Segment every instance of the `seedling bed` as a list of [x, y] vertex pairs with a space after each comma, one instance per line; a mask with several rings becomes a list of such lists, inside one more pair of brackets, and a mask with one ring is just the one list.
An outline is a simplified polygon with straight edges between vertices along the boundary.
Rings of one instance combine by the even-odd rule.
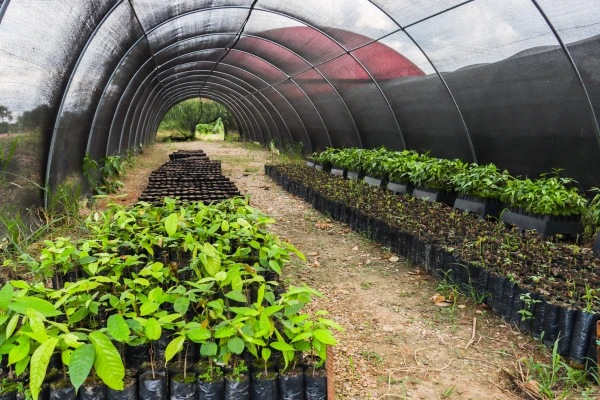
[[[328, 383], [326, 370], [333, 367], [326, 360], [336, 342], [330, 329], [343, 329], [326, 317], [327, 311], [312, 312], [303, 307], [321, 294], [307, 286], [284, 288], [279, 276], [293, 253], [306, 260], [291, 244], [281, 241], [267, 230], [273, 221], [249, 206], [247, 199], [237, 198], [206, 206], [199, 203], [177, 204], [175, 199], [166, 198], [159, 206], [139, 203], [130, 208], [111, 203], [106, 211], [93, 213], [86, 222], [87, 237], [72, 241], [68, 239], [45, 240], [40, 257], [25, 261], [32, 272], [32, 282], [12, 281], [0, 289], [1, 328], [5, 347], [12, 350], [11, 356], [0, 359], [2, 378], [0, 399], [25, 399], [25, 390], [30, 390], [32, 399], [206, 399], [234, 400], [245, 399], [277, 400], [281, 398], [324, 399], [333, 389]], [[44, 287], [49, 277], [54, 289]]]
[[454, 211], [446, 205], [421, 201], [411, 196], [395, 195], [388, 191], [370, 187], [362, 182], [351, 181], [326, 173], [294, 164], [265, 166], [265, 172], [287, 191], [304, 199], [319, 211], [327, 213], [336, 220], [347, 223], [354, 229], [381, 243], [425, 270], [458, 286], [467, 295], [475, 293], [508, 322], [538, 337], [544, 332], [547, 345], [560, 336], [559, 354], [570, 357], [573, 362], [593, 367], [596, 359], [596, 324], [599, 306], [596, 289], [600, 287], [599, 262], [590, 249], [546, 239], [535, 233], [508, 227], [501, 223], [478, 219], [461, 211]]
[[206, 156], [197, 158], [196, 153], [182, 153], [178, 152], [170, 155], [172, 160], [166, 163], [151, 174], [148, 185], [138, 200], [153, 203], [159, 203], [166, 197], [177, 198], [181, 201], [192, 201], [206, 203], [224, 200], [241, 194], [233, 182], [221, 174], [221, 162], [208, 160]]

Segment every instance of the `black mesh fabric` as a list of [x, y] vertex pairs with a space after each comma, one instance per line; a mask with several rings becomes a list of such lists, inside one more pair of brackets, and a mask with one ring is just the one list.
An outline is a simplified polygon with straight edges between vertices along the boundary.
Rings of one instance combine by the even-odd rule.
[[430, 151], [432, 155], [495, 164], [517, 175], [535, 176], [559, 167], [586, 187], [596, 186], [600, 175], [600, 77], [600, 15], [597, 0], [437, 0], [317, 0], [295, 1], [269, 0], [44, 0], [0, 0], [0, 104], [10, 113], [0, 114], [0, 146], [7, 151], [17, 140], [17, 149], [7, 171], [16, 185], [0, 188], [0, 202], [24, 206], [40, 204], [42, 186], [82, 181], [82, 160], [87, 152], [94, 161], [153, 141], [161, 118], [177, 102], [200, 96], [222, 102], [233, 115], [227, 126], [247, 140], [263, 143], [274, 141], [280, 147], [299, 145], [306, 154], [332, 146], [384, 147]]

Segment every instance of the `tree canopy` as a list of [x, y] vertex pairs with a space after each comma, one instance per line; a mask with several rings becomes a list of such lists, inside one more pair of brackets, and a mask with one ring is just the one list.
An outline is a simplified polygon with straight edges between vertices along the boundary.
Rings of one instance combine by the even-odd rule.
[[184, 101], [172, 107], [167, 113], [163, 119], [163, 123], [166, 124], [177, 132], [183, 140], [193, 140], [195, 136], [197, 125], [202, 124], [211, 124], [227, 114], [225, 107], [219, 103], [210, 100], [197, 98]]

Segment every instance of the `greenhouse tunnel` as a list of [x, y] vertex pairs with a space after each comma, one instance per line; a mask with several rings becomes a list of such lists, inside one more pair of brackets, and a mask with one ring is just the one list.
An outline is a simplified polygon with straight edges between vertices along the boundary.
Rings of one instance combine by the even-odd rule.
[[[153, 142], [161, 119], [170, 107], [186, 99], [201, 97], [221, 102], [233, 115], [244, 140], [267, 144], [273, 141], [281, 149], [301, 142], [305, 155], [331, 146], [427, 150], [432, 156], [495, 164], [517, 175], [535, 176], [561, 167], [586, 189], [597, 184], [600, 173], [600, 17], [597, 0], [294, 0], [0, 0], [0, 107], [0, 128], [18, 124], [20, 143], [8, 170], [38, 185], [53, 187], [67, 181], [81, 181], [84, 155], [97, 160]], [[42, 201], [40, 188], [23, 186], [9, 200], [28, 207]], [[6, 149], [13, 136], [0, 129], [0, 144]]]

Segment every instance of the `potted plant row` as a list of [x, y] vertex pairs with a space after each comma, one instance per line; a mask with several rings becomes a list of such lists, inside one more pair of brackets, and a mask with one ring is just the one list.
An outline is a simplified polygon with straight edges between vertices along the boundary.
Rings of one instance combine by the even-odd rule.
[[376, 190], [358, 182], [341, 180], [320, 172], [300, 169], [291, 163], [268, 167], [274, 179], [287, 175], [284, 188], [294, 194], [311, 200], [313, 207], [344, 223], [410, 260], [412, 264], [422, 267], [438, 277], [450, 280], [466, 294], [475, 294], [508, 321], [535, 335], [541, 336], [543, 331], [548, 345], [557, 339], [561, 355], [568, 355], [573, 362], [580, 364], [594, 360], [596, 334], [595, 325], [600, 307], [600, 292], [596, 289], [600, 278], [599, 260], [589, 251], [574, 245], [546, 239], [532, 232], [523, 233], [516, 229], [506, 229], [495, 221], [474, 219], [463, 213], [434, 203], [420, 201], [411, 196], [396, 196], [386, 191]]

